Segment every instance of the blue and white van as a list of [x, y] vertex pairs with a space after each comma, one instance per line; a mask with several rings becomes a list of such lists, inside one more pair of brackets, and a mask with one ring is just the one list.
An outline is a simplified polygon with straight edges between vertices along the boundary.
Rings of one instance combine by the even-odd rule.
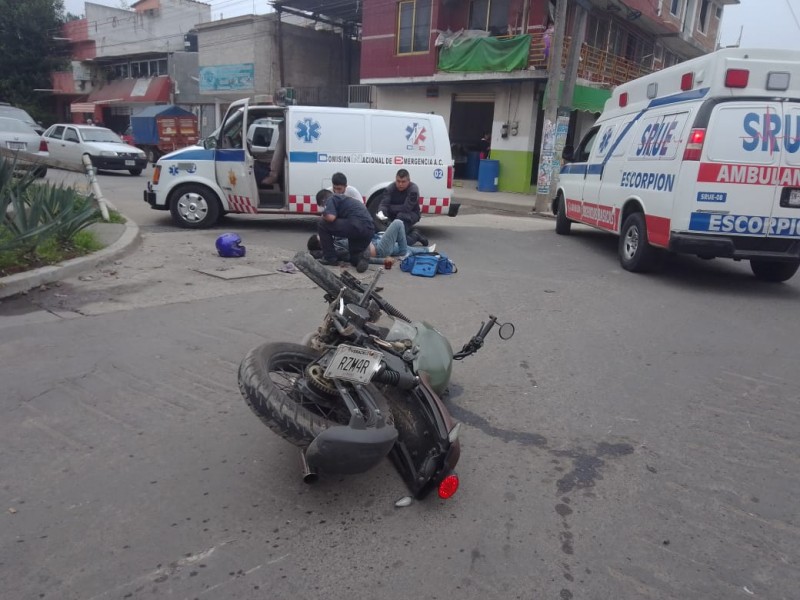
[[[412, 181], [419, 187], [422, 214], [457, 214], [459, 206], [452, 202], [453, 163], [449, 138], [443, 118], [439, 115], [363, 109], [255, 104], [244, 98], [230, 106], [217, 132], [197, 146], [182, 149], [159, 158], [143, 198], [155, 209], [169, 210], [176, 225], [188, 228], [210, 228], [223, 213], [262, 214], [314, 214], [321, 212], [314, 198], [319, 190], [330, 187], [332, 174], [340, 170], [347, 176], [349, 184], [358, 189], [371, 212], [376, 214], [379, 195], [401, 168], [408, 170]], [[272, 167], [278, 181], [263, 185]]]
[[800, 265], [800, 51], [737, 49], [720, 50], [618, 86], [595, 125], [575, 148], [565, 148], [566, 161], [552, 206], [557, 217], [556, 232], [568, 235], [572, 221], [583, 223], [620, 235], [619, 256], [623, 269], [646, 272], [657, 264], [660, 249], [708, 258], [723, 257], [748, 261], [757, 278], [782, 282], [792, 277]]

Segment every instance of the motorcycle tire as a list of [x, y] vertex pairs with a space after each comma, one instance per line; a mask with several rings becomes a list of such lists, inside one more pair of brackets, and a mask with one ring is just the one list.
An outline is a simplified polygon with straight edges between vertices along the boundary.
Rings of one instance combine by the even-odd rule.
[[[251, 350], [241, 363], [238, 377], [240, 390], [248, 406], [270, 429], [294, 445], [305, 448], [322, 432], [330, 427], [349, 424], [350, 414], [343, 402], [333, 406], [324, 406], [313, 398], [304, 396], [294, 384], [297, 378], [304, 377], [306, 367], [321, 355], [307, 347], [292, 343], [267, 343]], [[369, 390], [385, 416], [388, 425], [393, 422], [388, 404], [383, 396], [374, 386], [370, 385]], [[282, 376], [285, 381], [283, 386], [272, 376]]]

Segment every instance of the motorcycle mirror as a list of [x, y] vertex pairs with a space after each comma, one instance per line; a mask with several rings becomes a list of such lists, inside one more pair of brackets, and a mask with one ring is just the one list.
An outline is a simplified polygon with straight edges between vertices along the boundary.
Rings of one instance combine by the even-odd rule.
[[515, 334], [515, 328], [512, 322], [508, 322], [501, 325], [498, 333], [501, 339], [506, 340], [510, 339]]

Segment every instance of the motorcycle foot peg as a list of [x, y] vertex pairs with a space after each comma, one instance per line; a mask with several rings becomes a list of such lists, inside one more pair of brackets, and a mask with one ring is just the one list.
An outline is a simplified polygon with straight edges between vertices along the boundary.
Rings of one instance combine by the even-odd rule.
[[302, 466], [302, 478], [304, 483], [309, 484], [313, 484], [318, 480], [318, 476], [317, 472], [312, 469], [309, 464], [305, 455], [305, 451], [301, 449], [300, 453]]

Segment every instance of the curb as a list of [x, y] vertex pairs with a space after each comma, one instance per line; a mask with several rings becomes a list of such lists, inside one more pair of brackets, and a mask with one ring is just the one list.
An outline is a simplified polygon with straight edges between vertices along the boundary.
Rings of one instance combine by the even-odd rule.
[[533, 211], [533, 204], [523, 204], [519, 202], [505, 202], [501, 200], [486, 200], [454, 195], [453, 200], [471, 208], [483, 209], [509, 212], [514, 214], [547, 219], [556, 217], [549, 213], [537, 213]]
[[138, 225], [126, 216], [122, 215], [126, 220], [124, 230], [118, 239], [108, 246], [94, 253], [65, 261], [55, 265], [50, 265], [33, 270], [4, 277], [0, 277], [0, 299], [5, 298], [28, 291], [39, 286], [61, 280], [72, 276], [118, 258], [134, 250], [140, 242], [140, 233]]

